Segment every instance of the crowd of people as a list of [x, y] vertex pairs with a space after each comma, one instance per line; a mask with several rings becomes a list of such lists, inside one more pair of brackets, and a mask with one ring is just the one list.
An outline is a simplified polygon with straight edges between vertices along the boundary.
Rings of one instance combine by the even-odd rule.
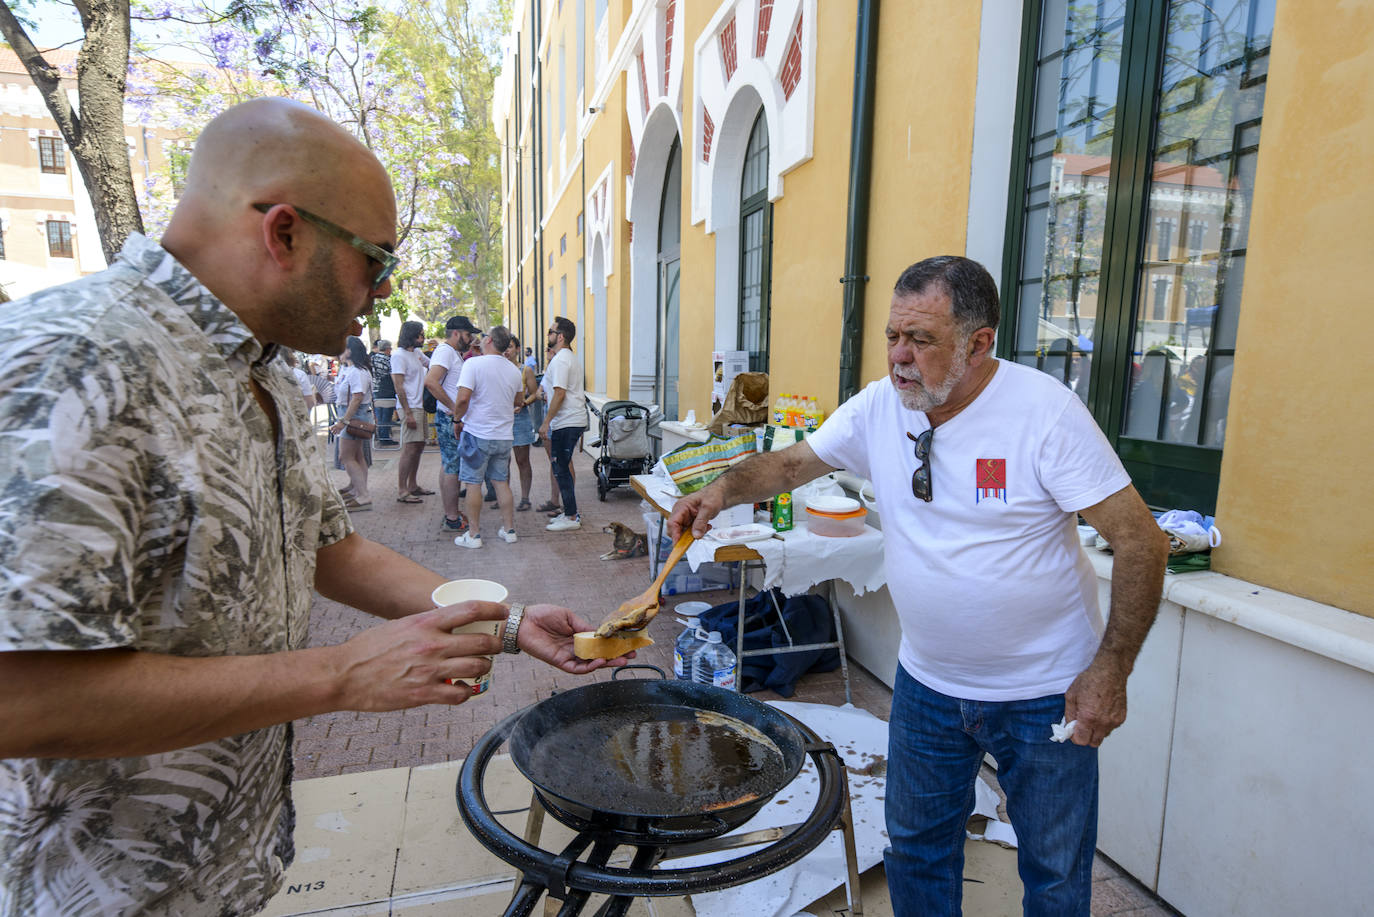
[[[416, 478], [432, 422], [440, 456], [438, 492], [443, 513], [438, 525], [462, 548], [482, 548], [481, 521], [484, 502], [500, 513], [497, 535], [509, 544], [517, 540], [514, 513], [535, 510], [531, 497], [533, 473], [529, 450], [543, 443], [551, 470], [551, 494], [536, 510], [546, 515], [545, 530], [559, 532], [580, 530], [572, 457], [589, 423], [581, 365], [572, 348], [577, 328], [568, 317], [555, 317], [547, 333], [547, 371], [539, 379], [533, 351], [500, 324], [483, 333], [466, 315], [446, 321], [443, 337], [426, 350], [422, 322], [403, 322], [394, 351], [390, 340], [376, 339], [370, 352], [359, 336], [348, 336], [345, 350], [335, 358], [332, 380], [323, 357], [306, 357], [304, 370], [295, 354], [287, 354], [307, 408], [333, 403], [328, 431], [336, 443], [336, 467], [346, 472], [349, 481], [340, 491], [350, 512], [372, 509], [368, 478], [372, 446], [399, 448], [397, 502], [420, 505], [437, 491], [422, 487]], [[512, 459], [518, 474], [519, 500], [515, 498], [511, 480]], [[426, 394], [434, 401], [427, 411]]]
[[[537, 383], [531, 352], [499, 324], [486, 331], [455, 315], [427, 356], [419, 322], [402, 324], [396, 347], [363, 344], [361, 320], [390, 292], [397, 240], [395, 194], [382, 163], [349, 133], [310, 107], [277, 97], [240, 104], [210, 122], [197, 140], [183, 193], [160, 243], [133, 234], [107, 270], [36, 294], [0, 311], [0, 345], [10, 355], [0, 382], [0, 462], [10, 473], [0, 499], [0, 684], [0, 764], [0, 913], [21, 915], [95, 913], [251, 914], [265, 907], [292, 861], [291, 722], [317, 714], [463, 704], [494, 654], [523, 652], [573, 675], [628, 661], [575, 659], [572, 638], [591, 626], [566, 607], [473, 601], [432, 608], [442, 576], [355, 532], [350, 514], [371, 508], [367, 453], [374, 439], [398, 444], [398, 501], [416, 506], [433, 493], [416, 480], [427, 436], [426, 395], [434, 398], [443, 529], [463, 548], [481, 548], [482, 487], [491, 484], [501, 540], [516, 541], [515, 514], [530, 507], [529, 448], [543, 439], [552, 470], [548, 531], [580, 529], [571, 456], [589, 421], [573, 321], [557, 316], [547, 328], [547, 371]], [[886, 331], [888, 374], [845, 402], [810, 439], [744, 460], [674, 506], [668, 530], [703, 535], [723, 508], [765, 500], [838, 468], [872, 480], [884, 526], [887, 583], [903, 631], [889, 727], [885, 866], [895, 914], [956, 915], [961, 905], [965, 829], [983, 756], [993, 754], [1015, 829], [1026, 914], [1088, 915], [1097, 820], [1098, 745], [1126, 719], [1126, 682], [1159, 606], [1167, 541], [1082, 401], [1052, 377], [992, 355], [1000, 311], [995, 283], [982, 266], [955, 255], [912, 264], [894, 286]], [[314, 593], [386, 620], [335, 646], [306, 643]], [[1113, 545], [1111, 616], [1101, 621], [1096, 576], [1077, 544], [1079, 514]], [[330, 428], [349, 484], [340, 491], [327, 476], [319, 435], [297, 400], [335, 405]], [[294, 352], [339, 354], [333, 379], [317, 359], [288, 369]], [[504, 622], [500, 637], [454, 631], [476, 621]], [[520, 473], [520, 502], [509, 485], [512, 456]]]

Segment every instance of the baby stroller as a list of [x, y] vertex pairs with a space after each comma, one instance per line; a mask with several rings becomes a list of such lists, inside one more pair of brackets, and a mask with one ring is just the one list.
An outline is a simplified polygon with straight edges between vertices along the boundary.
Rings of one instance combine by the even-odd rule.
[[612, 401], [606, 403], [600, 411], [589, 405], [590, 410], [599, 418], [599, 437], [591, 446], [600, 446], [600, 454], [594, 464], [599, 499], [605, 502], [607, 493], [617, 485], [628, 483], [632, 475], [648, 473], [653, 468], [654, 460], [649, 438], [650, 410], [644, 406], [631, 401]]

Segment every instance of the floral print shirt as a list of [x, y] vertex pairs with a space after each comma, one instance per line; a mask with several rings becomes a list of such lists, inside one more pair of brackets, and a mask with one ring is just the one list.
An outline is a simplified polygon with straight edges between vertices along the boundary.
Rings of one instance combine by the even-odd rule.
[[[135, 234], [108, 270], [0, 307], [0, 542], [0, 651], [126, 649], [185, 656], [274, 653], [304, 647], [318, 549], [350, 534], [350, 522], [327, 472], [289, 367], [165, 250]], [[172, 913], [190, 915], [248, 914], [262, 909], [293, 856], [289, 723], [161, 754], [98, 760], [0, 759], [0, 915]], [[265, 389], [277, 406], [279, 436], [253, 394], [250, 378]]]

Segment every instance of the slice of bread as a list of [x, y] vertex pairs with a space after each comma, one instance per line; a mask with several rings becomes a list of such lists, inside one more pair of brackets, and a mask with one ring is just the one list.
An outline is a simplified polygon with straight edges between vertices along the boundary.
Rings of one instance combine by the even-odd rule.
[[620, 632], [607, 637], [597, 637], [594, 631], [574, 633], [574, 655], [582, 659], [612, 659], [637, 649], [652, 645], [655, 641], [642, 632]]

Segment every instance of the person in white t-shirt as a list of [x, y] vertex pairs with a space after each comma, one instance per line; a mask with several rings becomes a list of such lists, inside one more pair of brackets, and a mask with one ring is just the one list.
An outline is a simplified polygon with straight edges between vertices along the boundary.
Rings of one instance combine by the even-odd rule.
[[372, 378], [369, 354], [361, 339], [350, 335], [347, 339], [347, 365], [340, 368], [336, 385], [336, 401], [339, 406], [339, 416], [330, 430], [338, 439], [339, 459], [348, 475], [350, 485], [344, 490], [346, 507], [353, 512], [369, 511], [373, 506], [368, 486], [368, 467], [371, 458], [363, 451], [371, 442], [371, 433], [350, 433], [348, 425], [354, 421], [365, 424], [374, 424], [372, 400], [374, 383]]
[[307, 414], [317, 404], [318, 400], [308, 374], [300, 367], [295, 353], [289, 349], [284, 349], [283, 354], [286, 361], [291, 368], [296, 380], [306, 406]]
[[[764, 500], [841, 467], [872, 480], [883, 524], [887, 581], [903, 630], [891, 717], [886, 810], [890, 846], [884, 860], [897, 914], [958, 915], [962, 889], [964, 827], [973, 806], [975, 780], [985, 752], [994, 755], [1016, 835], [1026, 914], [1089, 914], [1097, 815], [1097, 746], [1126, 716], [1126, 679], [1158, 609], [1168, 544], [1104, 436], [1076, 394], [1048, 375], [992, 356], [999, 309], [995, 284], [981, 264], [949, 255], [923, 261], [904, 271], [894, 290], [886, 336], [889, 374], [846, 402], [807, 441], [741, 462], [704, 489], [677, 502], [668, 524], [672, 538], [689, 526], [700, 537], [725, 506]], [[1115, 555], [1110, 618], [1102, 627], [1095, 575], [1077, 540], [1076, 513], [1112, 543]], [[1051, 740], [1061, 719], [1076, 723], [1067, 744]]]
[[482, 355], [465, 360], [462, 366], [453, 416], [463, 424], [459, 440], [460, 480], [467, 488], [466, 503], [469, 531], [455, 538], [455, 545], [470, 548], [481, 548], [480, 523], [482, 500], [481, 486], [484, 479], [493, 483], [503, 524], [498, 533], [507, 544], [518, 541], [514, 527], [514, 507], [509, 480], [509, 472], [516, 405], [523, 402], [522, 373], [503, 354], [510, 344], [510, 333], [504, 326], [497, 325], [481, 339]]
[[587, 426], [587, 415], [581, 362], [570, 348], [576, 333], [575, 324], [567, 317], [557, 316], [548, 332], [548, 345], [554, 352], [546, 370], [545, 379], [551, 391], [546, 417], [539, 432], [550, 441], [552, 471], [559, 488], [562, 504], [562, 514], [554, 517], [545, 528], [550, 531], [559, 532], [581, 529], [580, 516], [577, 511], [571, 467], [572, 455]]
[[398, 485], [398, 503], [421, 504], [423, 496], [434, 493], [418, 486], [417, 475], [428, 433], [422, 399], [424, 382], [429, 366], [429, 360], [420, 349], [424, 334], [424, 325], [417, 321], [407, 321], [402, 324], [390, 367], [397, 404], [400, 432], [401, 454], [397, 463]]
[[459, 479], [460, 466], [458, 440], [461, 424], [454, 424], [453, 413], [463, 356], [478, 330], [466, 316], [454, 316], [446, 322], [446, 339], [438, 345], [433, 354], [424, 384], [436, 399], [437, 407], [435, 422], [441, 457], [440, 493], [444, 511], [441, 530], [460, 536], [468, 530], [468, 523], [461, 510], [461, 485]]

